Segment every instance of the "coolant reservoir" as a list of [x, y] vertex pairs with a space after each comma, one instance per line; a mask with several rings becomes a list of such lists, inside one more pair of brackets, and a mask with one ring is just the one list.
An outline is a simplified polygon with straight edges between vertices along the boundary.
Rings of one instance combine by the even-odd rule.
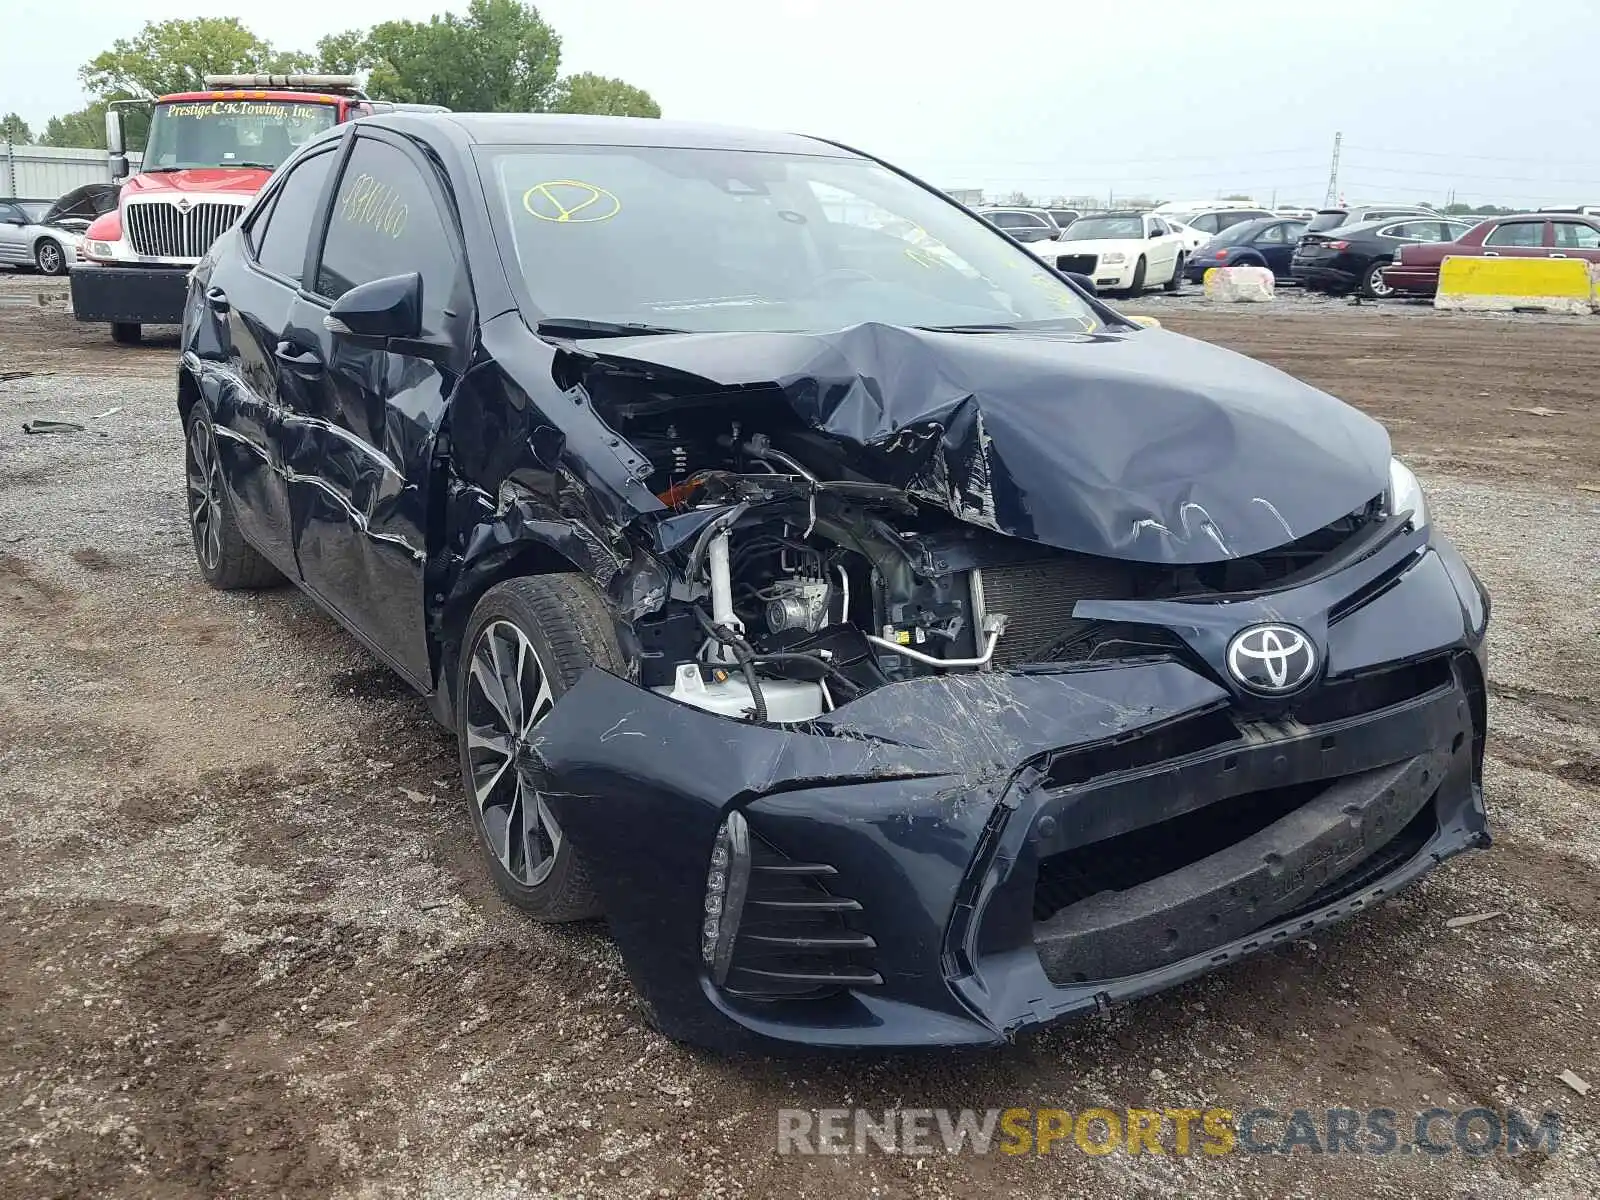
[[[674, 686], [651, 689], [657, 693], [704, 710], [739, 720], [748, 720], [755, 709], [755, 702], [748, 684], [739, 673], [729, 673], [726, 678], [707, 681], [696, 663], [682, 663], [677, 666]], [[802, 722], [817, 718], [825, 711], [822, 686], [816, 682], [762, 679], [761, 691], [767, 710], [769, 723], [782, 724]]]

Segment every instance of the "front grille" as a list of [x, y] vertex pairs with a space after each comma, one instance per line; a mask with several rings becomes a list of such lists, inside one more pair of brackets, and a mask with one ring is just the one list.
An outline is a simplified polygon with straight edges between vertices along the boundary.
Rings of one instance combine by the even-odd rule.
[[882, 980], [870, 963], [876, 944], [870, 936], [852, 927], [862, 908], [858, 901], [833, 894], [824, 882], [837, 874], [832, 865], [792, 861], [758, 837], [751, 837], [751, 876], [742, 909], [725, 990], [740, 996], [770, 1000], [818, 998], [848, 988], [880, 985]]
[[132, 203], [125, 206], [126, 234], [135, 253], [147, 256], [197, 260], [205, 255], [212, 243], [230, 227], [244, 210], [244, 205], [236, 202], [203, 201], [192, 204], [185, 212], [174, 204], [164, 202]]
[[1068, 254], [1056, 256], [1056, 266], [1059, 271], [1072, 272], [1093, 276], [1098, 264], [1098, 256], [1090, 254]]
[[1048, 652], [1059, 643], [1071, 641], [1091, 630], [1096, 623], [1071, 617], [1072, 607], [1081, 598], [1124, 598], [1132, 595], [1128, 566], [1114, 561], [1078, 555], [1064, 555], [1052, 558], [983, 568], [979, 574], [985, 613], [1003, 613], [1009, 620], [997, 647], [993, 662], [1001, 666], [1046, 660]]

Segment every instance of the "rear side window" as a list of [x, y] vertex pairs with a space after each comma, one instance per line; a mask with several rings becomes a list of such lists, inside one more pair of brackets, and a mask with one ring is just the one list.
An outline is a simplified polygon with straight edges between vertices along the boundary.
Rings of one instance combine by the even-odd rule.
[[1343, 210], [1330, 210], [1319, 212], [1312, 218], [1307, 226], [1307, 231], [1312, 233], [1321, 232], [1339, 227], [1344, 223], [1347, 213]]
[[1543, 222], [1535, 221], [1505, 223], [1495, 228], [1485, 239], [1484, 244], [1491, 246], [1535, 247], [1542, 246]]
[[1600, 231], [1585, 223], [1569, 221], [1556, 221], [1554, 225], [1554, 243], [1557, 248], [1600, 249]]
[[1218, 232], [1220, 227], [1216, 214], [1201, 214], [1191, 222], [1191, 226], [1199, 231], [1211, 234]]
[[270, 207], [249, 231], [250, 242], [262, 269], [299, 284], [302, 280], [303, 267], [316, 209], [334, 158], [333, 152], [325, 152], [306, 159], [293, 167], [274, 197], [269, 202]]
[[459, 272], [455, 234], [443, 217], [419, 165], [397, 147], [367, 136], [357, 139], [334, 197], [314, 290], [332, 301], [359, 284], [414, 271], [422, 276], [424, 329], [437, 332]]
[[1254, 239], [1256, 244], [1267, 245], [1280, 245], [1285, 243], [1285, 226], [1280, 224], [1268, 226], [1260, 231]]

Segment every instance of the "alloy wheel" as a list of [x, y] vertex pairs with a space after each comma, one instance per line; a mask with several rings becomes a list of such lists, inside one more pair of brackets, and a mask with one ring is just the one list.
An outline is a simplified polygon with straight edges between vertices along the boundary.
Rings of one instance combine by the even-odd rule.
[[47, 241], [40, 245], [37, 254], [37, 265], [42, 272], [49, 275], [54, 275], [60, 273], [62, 266], [62, 250], [53, 242]]
[[190, 519], [196, 550], [203, 567], [209, 571], [215, 571], [220, 563], [222, 547], [222, 480], [212, 432], [207, 422], [198, 418], [191, 422], [189, 437], [187, 473]]
[[1367, 281], [1367, 288], [1371, 296], [1375, 298], [1386, 298], [1394, 294], [1395, 289], [1386, 283], [1382, 274], [1383, 268], [1390, 264], [1376, 264], [1369, 269]]
[[507, 875], [523, 886], [534, 887], [550, 876], [563, 836], [536, 784], [535, 728], [554, 705], [548, 671], [525, 633], [513, 623], [497, 619], [481, 631], [471, 651], [466, 702], [466, 742], [471, 786], [487, 843]]

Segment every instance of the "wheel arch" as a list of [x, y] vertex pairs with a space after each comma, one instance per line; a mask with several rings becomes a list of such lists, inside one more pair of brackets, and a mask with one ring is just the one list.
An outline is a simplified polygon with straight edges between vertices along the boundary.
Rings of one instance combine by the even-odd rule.
[[455, 689], [464, 633], [473, 610], [492, 587], [515, 578], [559, 574], [579, 574], [600, 586], [595, 573], [579, 564], [561, 539], [540, 533], [532, 533], [509, 543], [493, 545], [460, 564], [454, 582], [440, 602], [432, 627], [436, 649], [436, 678], [431, 707], [436, 718], [453, 729], [456, 700]]

